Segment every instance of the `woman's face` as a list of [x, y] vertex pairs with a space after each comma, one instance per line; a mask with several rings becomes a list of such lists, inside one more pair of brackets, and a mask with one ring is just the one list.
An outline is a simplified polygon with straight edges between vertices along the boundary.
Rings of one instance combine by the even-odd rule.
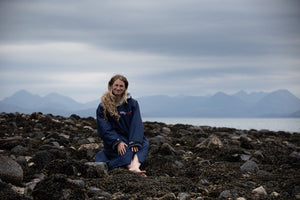
[[122, 81], [118, 79], [113, 83], [112, 87], [112, 91], [115, 96], [122, 96], [123, 92], [124, 94], [125, 88], [125, 83]]

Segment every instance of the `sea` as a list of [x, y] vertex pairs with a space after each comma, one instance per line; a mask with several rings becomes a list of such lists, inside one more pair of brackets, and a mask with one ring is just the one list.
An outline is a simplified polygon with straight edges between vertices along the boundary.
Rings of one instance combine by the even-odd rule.
[[151, 118], [147, 117], [143, 117], [143, 121], [156, 122], [161, 122], [169, 125], [180, 124], [184, 124], [197, 126], [201, 126], [222, 127], [233, 128], [243, 130], [248, 130], [252, 129], [259, 130], [282, 131], [289, 132], [295, 132], [300, 133], [300, 118], [157, 118], [153, 117]]

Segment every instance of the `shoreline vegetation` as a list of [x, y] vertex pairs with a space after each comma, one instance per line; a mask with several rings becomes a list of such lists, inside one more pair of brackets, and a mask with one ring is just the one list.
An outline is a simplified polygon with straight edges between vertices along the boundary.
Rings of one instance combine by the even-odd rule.
[[240, 200], [249, 199], [300, 199], [300, 133], [293, 132], [262, 130], [242, 130], [233, 128], [189, 125], [185, 124], [167, 124], [159, 122], [144, 122], [144, 132], [150, 143], [149, 153], [146, 162], [142, 165], [142, 169], [147, 171], [147, 179], [122, 168], [108, 170], [106, 163], [94, 163], [96, 153], [104, 147], [96, 129], [96, 121], [93, 117], [83, 118], [73, 114], [69, 117], [55, 116], [50, 114], [34, 113], [30, 114], [10, 113], [0, 113], [0, 199], [21, 199], [25, 200], [54, 199], [150, 199], [162, 200], [171, 199], [236, 199]]

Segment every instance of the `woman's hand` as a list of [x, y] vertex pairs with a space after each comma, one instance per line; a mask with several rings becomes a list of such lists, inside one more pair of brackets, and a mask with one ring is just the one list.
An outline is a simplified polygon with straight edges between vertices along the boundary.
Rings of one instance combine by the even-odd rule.
[[134, 152], [136, 152], [140, 149], [136, 146], [132, 146], [134, 147], [131, 147], [131, 150]]
[[125, 143], [124, 142], [120, 142], [117, 146], [117, 150], [119, 155], [124, 155], [126, 152], [126, 148], [124, 148], [129, 146]]

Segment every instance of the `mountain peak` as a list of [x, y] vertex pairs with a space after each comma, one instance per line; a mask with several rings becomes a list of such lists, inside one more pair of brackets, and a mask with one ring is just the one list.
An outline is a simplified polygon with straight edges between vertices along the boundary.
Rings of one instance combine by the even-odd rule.
[[41, 103], [42, 99], [39, 95], [34, 95], [29, 92], [28, 91], [23, 89], [18, 91], [11, 96], [10, 97], [6, 97], [2, 102], [9, 104], [16, 105], [20, 107], [31, 108], [40, 103]]
[[217, 92], [216, 94], [211, 97], [221, 97], [230, 96], [226, 94], [227, 93], [221, 92]]
[[11, 97], [23, 97], [21, 98], [28, 97], [37, 96], [39, 95], [34, 95], [27, 91], [28, 90], [23, 89], [21, 90], [20, 90], [13, 94]]
[[284, 114], [288, 114], [294, 112], [299, 109], [300, 109], [300, 99], [287, 90], [285, 89], [281, 89], [272, 92], [261, 99], [253, 109], [258, 112], [266, 111], [276, 113]]

